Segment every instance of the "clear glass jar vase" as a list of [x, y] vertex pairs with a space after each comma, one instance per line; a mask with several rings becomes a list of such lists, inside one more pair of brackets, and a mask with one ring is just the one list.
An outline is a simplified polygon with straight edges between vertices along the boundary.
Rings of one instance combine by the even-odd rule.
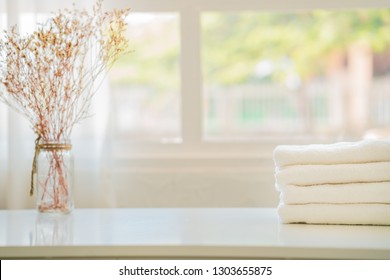
[[36, 204], [38, 211], [50, 213], [68, 213], [72, 211], [74, 206], [73, 191], [73, 157], [71, 149], [72, 149], [71, 143], [66, 141], [64, 142], [58, 142], [38, 143], [37, 149], [36, 168], [35, 180], [34, 181], [36, 192]]

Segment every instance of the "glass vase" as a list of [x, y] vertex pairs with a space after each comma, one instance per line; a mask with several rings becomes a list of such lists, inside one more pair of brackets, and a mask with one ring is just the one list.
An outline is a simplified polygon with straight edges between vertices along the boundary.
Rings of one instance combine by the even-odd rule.
[[73, 162], [72, 147], [69, 142], [61, 142], [38, 143], [38, 154], [36, 160], [36, 173], [35, 177], [36, 201], [36, 205], [39, 212], [48, 213], [68, 213], [72, 211], [74, 206], [73, 191]]

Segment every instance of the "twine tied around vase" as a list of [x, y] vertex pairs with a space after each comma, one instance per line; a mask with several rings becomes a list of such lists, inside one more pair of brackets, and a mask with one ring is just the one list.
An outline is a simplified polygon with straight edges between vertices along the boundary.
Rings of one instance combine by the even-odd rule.
[[61, 150], [69, 150], [73, 149], [71, 144], [61, 143], [44, 143], [40, 144], [41, 136], [38, 136], [36, 140], [35, 141], [35, 151], [32, 166], [31, 176], [30, 191], [30, 196], [32, 196], [34, 192], [34, 175], [36, 175], [37, 171], [37, 163], [36, 165], [38, 155], [41, 149], [42, 150], [50, 151]]

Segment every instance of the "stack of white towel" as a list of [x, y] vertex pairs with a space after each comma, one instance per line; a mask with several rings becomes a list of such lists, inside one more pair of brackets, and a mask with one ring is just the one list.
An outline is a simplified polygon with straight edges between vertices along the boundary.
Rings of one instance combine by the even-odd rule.
[[283, 223], [343, 224], [390, 225], [390, 142], [379, 140], [365, 140], [357, 142], [347, 142], [324, 145], [303, 145], [299, 146], [287, 145], [278, 146], [274, 151], [276, 187], [280, 193], [280, 203], [278, 207], [279, 217]]

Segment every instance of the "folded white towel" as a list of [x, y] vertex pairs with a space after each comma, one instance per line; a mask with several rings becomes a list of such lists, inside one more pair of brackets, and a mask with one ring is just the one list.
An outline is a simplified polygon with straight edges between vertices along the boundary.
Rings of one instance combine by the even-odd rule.
[[288, 205], [282, 204], [277, 208], [281, 223], [298, 223], [321, 224], [345, 224], [368, 225], [390, 225], [390, 204], [316, 204], [294, 205]]
[[331, 184], [365, 182], [375, 182], [390, 181], [390, 162], [374, 162], [372, 163], [346, 164], [328, 165], [296, 165], [290, 166], [280, 169], [276, 169], [275, 177], [277, 185], [281, 187], [289, 185], [306, 185]]
[[286, 204], [297, 204], [320, 203], [390, 203], [390, 181], [385, 182], [356, 183], [344, 184], [330, 184], [307, 186], [288, 185], [283, 187], [276, 187], [280, 192], [280, 201]]
[[282, 145], [275, 148], [274, 153], [274, 159], [276, 166], [281, 167], [291, 165], [316, 164], [328, 164], [351, 163], [359, 163], [385, 161], [390, 161], [390, 141], [380, 140], [363, 140], [356, 142], [343, 142], [332, 144], [293, 145]]

